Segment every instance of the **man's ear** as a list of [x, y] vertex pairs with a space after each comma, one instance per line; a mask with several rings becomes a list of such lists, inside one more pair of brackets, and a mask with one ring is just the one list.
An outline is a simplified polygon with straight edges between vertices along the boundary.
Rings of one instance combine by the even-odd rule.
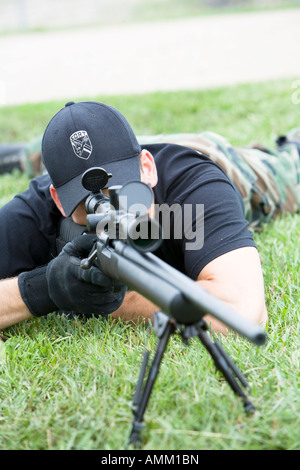
[[148, 150], [144, 149], [143, 149], [140, 155], [141, 175], [141, 181], [146, 184], [149, 184], [152, 189], [157, 183], [157, 171], [153, 156], [152, 155]]
[[50, 186], [50, 193], [53, 200], [56, 205], [64, 217], [67, 217], [62, 206], [56, 190], [52, 184]]

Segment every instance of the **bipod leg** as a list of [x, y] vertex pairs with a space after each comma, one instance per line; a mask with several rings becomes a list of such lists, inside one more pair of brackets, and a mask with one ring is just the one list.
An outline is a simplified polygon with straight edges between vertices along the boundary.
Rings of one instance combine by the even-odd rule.
[[154, 357], [151, 365], [148, 374], [144, 388], [143, 389], [143, 384], [149, 359], [149, 353], [145, 351], [143, 362], [141, 367], [133, 401], [133, 412], [134, 416], [131, 434], [129, 440], [129, 444], [132, 444], [136, 446], [140, 444], [141, 440], [141, 432], [143, 428], [143, 424], [142, 423], [144, 415], [159, 369], [163, 355], [166, 349], [170, 336], [177, 329], [168, 316], [161, 312], [156, 312], [154, 315], [154, 327], [156, 334], [159, 339]]
[[235, 394], [242, 398], [245, 411], [250, 412], [255, 411], [255, 408], [242, 389], [240, 383], [245, 389], [249, 387], [245, 378], [218, 342], [213, 342], [210, 338], [206, 331], [208, 328], [204, 320], [201, 320], [197, 325], [198, 337], [213, 359], [216, 367], [223, 375], [225, 379]]

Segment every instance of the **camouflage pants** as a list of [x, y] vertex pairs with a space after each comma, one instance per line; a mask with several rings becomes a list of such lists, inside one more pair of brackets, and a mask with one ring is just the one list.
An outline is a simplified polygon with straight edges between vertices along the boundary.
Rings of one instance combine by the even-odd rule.
[[[296, 145], [292, 143], [276, 150], [270, 150], [257, 145], [249, 147], [233, 147], [223, 136], [210, 132], [204, 132], [200, 134], [175, 134], [151, 136], [141, 136], [137, 138], [141, 144], [164, 142], [177, 144], [189, 147], [202, 152], [218, 164], [236, 186], [241, 194], [243, 199], [246, 218], [253, 229], [258, 230], [261, 225], [274, 219], [278, 214], [287, 212], [294, 213], [300, 209], [300, 156]], [[294, 130], [292, 136], [300, 137], [300, 130]]]

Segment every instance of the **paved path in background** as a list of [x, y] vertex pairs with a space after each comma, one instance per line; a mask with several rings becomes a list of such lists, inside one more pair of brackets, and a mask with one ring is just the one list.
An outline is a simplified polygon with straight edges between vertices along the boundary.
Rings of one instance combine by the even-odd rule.
[[60, 99], [70, 100], [85, 96], [150, 92], [160, 90], [202, 89], [247, 82], [286, 78], [300, 78], [300, 9], [280, 11], [214, 16], [158, 22], [54, 32], [0, 36], [0, 105], [6, 105]]

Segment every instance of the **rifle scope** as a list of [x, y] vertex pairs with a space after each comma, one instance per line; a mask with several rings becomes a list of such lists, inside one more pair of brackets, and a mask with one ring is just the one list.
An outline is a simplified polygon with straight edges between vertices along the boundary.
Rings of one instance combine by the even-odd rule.
[[161, 227], [156, 220], [149, 217], [148, 212], [153, 201], [153, 193], [150, 187], [140, 181], [130, 181], [121, 186], [112, 186], [108, 188], [108, 196], [101, 191], [107, 184], [109, 179], [112, 175], [107, 173], [105, 169], [98, 167], [94, 167], [87, 170], [82, 176], [82, 184], [90, 193], [85, 202], [85, 207], [87, 214], [87, 227], [89, 231], [95, 233], [100, 236], [104, 231], [110, 241], [120, 239], [126, 242], [140, 252], [152, 252], [158, 249], [162, 241]]

